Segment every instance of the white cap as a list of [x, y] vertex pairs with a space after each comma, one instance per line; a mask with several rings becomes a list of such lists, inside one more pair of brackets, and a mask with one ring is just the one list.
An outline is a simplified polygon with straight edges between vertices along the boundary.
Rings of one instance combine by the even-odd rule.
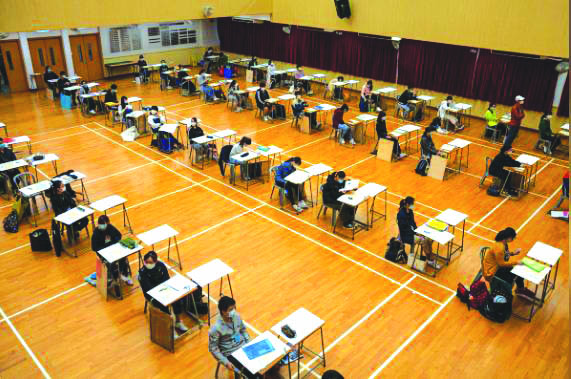
[[523, 96], [519, 95], [518, 94], [515, 98], [515, 101], [524, 101], [525, 99]]

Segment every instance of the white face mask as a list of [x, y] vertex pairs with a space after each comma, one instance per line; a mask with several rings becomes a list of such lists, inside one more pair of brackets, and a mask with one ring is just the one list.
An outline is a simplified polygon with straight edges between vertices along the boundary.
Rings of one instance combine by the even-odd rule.
[[156, 263], [145, 263], [145, 267], [150, 270], [151, 270], [155, 267]]
[[415, 209], [414, 208], [414, 204], [412, 205], [410, 205], [409, 208], [411, 210]]
[[235, 310], [231, 310], [233, 311], [230, 311], [228, 315], [230, 318], [234, 318], [237, 314]]
[[104, 231], [106, 229], [107, 225], [105, 224], [99, 224], [98, 227], [99, 230]]

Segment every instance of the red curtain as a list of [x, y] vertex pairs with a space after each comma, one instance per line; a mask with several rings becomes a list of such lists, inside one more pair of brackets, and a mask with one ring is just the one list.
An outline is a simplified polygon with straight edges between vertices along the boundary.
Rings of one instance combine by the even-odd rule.
[[[526, 109], [541, 111], [550, 111], [558, 74], [554, 69], [557, 61], [505, 54], [481, 49], [477, 60], [477, 49], [466, 47], [403, 39], [400, 44], [399, 67], [399, 83], [460, 96], [490, 101], [511, 106], [517, 94], [526, 97]], [[290, 35], [281, 30], [285, 25], [266, 22], [259, 24], [234, 21], [230, 18], [218, 19], [218, 30], [222, 50], [241, 54], [282, 61], [340, 73], [391, 82], [396, 82], [397, 54], [390, 40], [348, 32], [337, 33], [302, 27], [291, 26]], [[561, 112], [568, 112], [568, 96], [564, 106]]]
[[410, 40], [402, 40], [400, 46], [399, 69], [399, 83], [456, 95], [467, 96], [470, 91], [472, 75], [476, 58], [476, 50], [465, 47]]
[[559, 106], [557, 111], [557, 115], [563, 117], [568, 117], [569, 115], [569, 75], [568, 73], [566, 80], [561, 97]]
[[509, 105], [514, 103], [516, 95], [521, 95], [525, 97], [525, 108], [543, 112], [551, 110], [558, 73], [554, 69], [557, 62], [550, 60], [543, 60], [531, 57], [516, 56], [485, 50], [481, 50], [479, 59], [474, 78], [473, 93], [471, 97]]

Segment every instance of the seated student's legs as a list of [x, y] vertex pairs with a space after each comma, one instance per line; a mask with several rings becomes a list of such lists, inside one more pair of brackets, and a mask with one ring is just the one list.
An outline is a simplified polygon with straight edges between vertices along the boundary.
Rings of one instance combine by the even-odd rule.
[[232, 364], [236, 368], [240, 371], [242, 375], [249, 379], [254, 379], [261, 378], [264, 376], [257, 374], [253, 374], [249, 371], [237, 360], [232, 356], [230, 354], [227, 358]]
[[496, 174], [498, 175], [493, 175], [501, 179], [501, 183], [504, 188], [505, 191], [509, 193], [512, 192], [511, 184], [509, 178], [509, 172], [505, 170], [501, 170], [501, 171]]
[[354, 208], [349, 206], [342, 206], [339, 202], [339, 206], [340, 212], [339, 217], [341, 217], [342, 225], [346, 226], [353, 223], [354, 219]]
[[369, 110], [369, 106], [368, 101], [367, 99], [363, 99], [363, 97], [360, 97], [360, 101], [359, 106], [360, 112], [368, 112]]
[[524, 283], [524, 279], [518, 276], [517, 276], [511, 272], [512, 268], [510, 267], [500, 267], [496, 272], [495, 276], [513, 285], [514, 279], [516, 284], [517, 288], [523, 288], [525, 287]]
[[131, 272], [128, 260], [127, 258], [124, 258], [118, 261], [118, 263], [119, 273], [122, 275], [127, 277], [131, 275]]
[[300, 200], [304, 200], [304, 197], [303, 188], [298, 185], [288, 182], [286, 182], [285, 185], [286, 193], [287, 191], [286, 195], [288, 199], [292, 205], [297, 204]]
[[345, 140], [350, 139], [348, 140], [353, 140], [353, 137], [351, 131], [351, 127], [345, 124], [341, 124], [338, 126], [339, 132], [339, 142], [341, 143]]
[[551, 152], [555, 152], [556, 148], [560, 145], [561, 141], [561, 140], [560, 136], [556, 135], [553, 135], [550, 140], [551, 144], [550, 148]]

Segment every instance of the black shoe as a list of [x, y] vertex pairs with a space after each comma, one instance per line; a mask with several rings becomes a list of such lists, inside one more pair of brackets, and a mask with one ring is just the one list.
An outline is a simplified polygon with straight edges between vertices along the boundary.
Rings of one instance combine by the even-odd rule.
[[375, 155], [377, 155], [377, 150], [373, 150], [370, 154]]

